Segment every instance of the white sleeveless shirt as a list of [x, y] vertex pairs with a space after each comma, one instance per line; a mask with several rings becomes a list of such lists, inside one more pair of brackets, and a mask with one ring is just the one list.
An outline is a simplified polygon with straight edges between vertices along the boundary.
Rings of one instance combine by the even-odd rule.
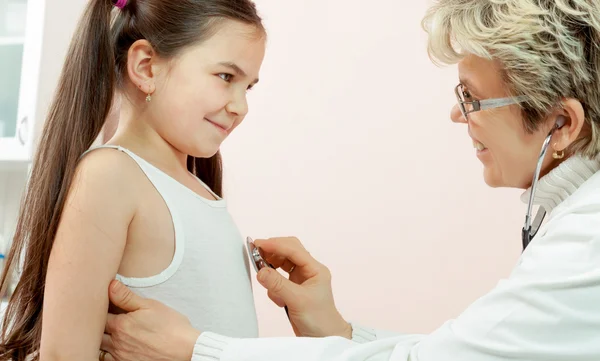
[[246, 253], [243, 239], [228, 211], [224, 200], [219, 197], [204, 183], [197, 179], [218, 200], [207, 200], [132, 152], [122, 147], [105, 145], [93, 148], [113, 148], [128, 154], [139, 166], [164, 200], [171, 214], [175, 236], [175, 253], [171, 264], [158, 275], [144, 278], [130, 278], [119, 275], [116, 278], [141, 296], [159, 301], [187, 316], [194, 328], [203, 331], [211, 331], [230, 336], [246, 338], [258, 337], [258, 328], [250, 276], [249, 262]]

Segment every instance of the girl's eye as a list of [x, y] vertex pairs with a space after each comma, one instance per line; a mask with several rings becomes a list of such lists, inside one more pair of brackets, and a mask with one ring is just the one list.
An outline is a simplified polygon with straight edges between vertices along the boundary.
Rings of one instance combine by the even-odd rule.
[[222, 79], [227, 82], [230, 82], [232, 80], [233, 76], [232, 74], [225, 73], [221, 73], [217, 75]]

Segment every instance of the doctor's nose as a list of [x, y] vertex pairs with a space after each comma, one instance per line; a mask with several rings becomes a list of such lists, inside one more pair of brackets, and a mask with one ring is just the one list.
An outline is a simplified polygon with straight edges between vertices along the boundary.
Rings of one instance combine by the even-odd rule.
[[467, 120], [463, 115], [460, 109], [458, 104], [457, 104], [452, 107], [450, 115], [451, 120], [456, 123], [467, 123]]

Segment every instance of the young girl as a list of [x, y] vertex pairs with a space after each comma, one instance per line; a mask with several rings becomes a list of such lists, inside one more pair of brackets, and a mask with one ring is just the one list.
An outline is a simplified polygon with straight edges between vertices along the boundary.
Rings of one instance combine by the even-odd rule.
[[[253, 3], [249, 0], [103, 0], [91, 0], [72, 42], [42, 136], [1, 285], [4, 290], [9, 272], [23, 254], [22, 275], [10, 302], [3, 325], [0, 360], [23, 360], [30, 355], [43, 360], [97, 360], [109, 303], [107, 291], [110, 281], [116, 277], [143, 295], [156, 298], [184, 313], [195, 327], [241, 337], [257, 337], [257, 326], [248, 267], [242, 239], [221, 198], [221, 163], [218, 149], [226, 137], [240, 124], [247, 112], [246, 92], [257, 82], [265, 48], [265, 31]], [[121, 115], [115, 136], [102, 149], [88, 150], [101, 131], [116, 91], [121, 95]]]

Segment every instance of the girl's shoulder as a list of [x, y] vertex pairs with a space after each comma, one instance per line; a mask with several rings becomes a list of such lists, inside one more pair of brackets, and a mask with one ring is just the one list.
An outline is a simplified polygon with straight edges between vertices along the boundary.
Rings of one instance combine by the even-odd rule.
[[113, 198], [121, 206], [127, 206], [128, 202], [131, 206], [135, 206], [138, 194], [139, 183], [143, 175], [135, 161], [126, 154], [117, 150], [108, 148], [100, 148], [86, 153], [82, 155], [76, 168], [72, 183], [70, 188], [72, 193], [75, 189], [82, 191], [89, 192], [97, 192], [104, 196]]

